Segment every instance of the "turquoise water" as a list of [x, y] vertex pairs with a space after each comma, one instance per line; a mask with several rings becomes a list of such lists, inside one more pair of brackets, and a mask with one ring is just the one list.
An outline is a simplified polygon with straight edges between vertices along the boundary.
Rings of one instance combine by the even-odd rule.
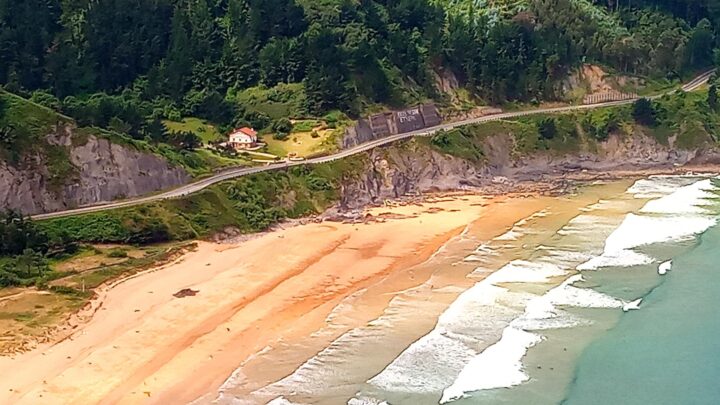
[[[719, 212], [710, 192], [703, 191], [716, 184], [705, 183], [669, 185], [662, 198], [652, 199], [643, 209], [631, 213], [606, 241], [606, 261], [596, 261], [600, 266], [582, 273], [582, 279], [572, 284], [586, 291], [593, 291], [628, 303], [642, 297], [641, 310], [625, 312], [619, 309], [577, 305], [558, 305], [549, 312], [549, 320], [568, 313], [580, 321], [569, 327], [529, 330], [544, 337], [543, 341], [528, 350], [521, 363], [527, 378], [520, 384], [466, 393], [466, 397], [454, 402], [458, 405], [473, 404], [541, 405], [570, 404], [590, 405], [621, 404], [720, 404], [720, 341], [720, 304], [720, 225], [712, 225]], [[658, 264], [672, 259], [672, 271], [663, 276], [658, 274]], [[650, 182], [650, 186], [659, 188], [657, 183]]]
[[564, 404], [720, 404], [720, 341], [720, 228], [716, 226], [701, 236], [695, 246], [674, 258], [673, 270], [649, 292], [641, 310], [624, 314], [615, 327], [600, 336], [581, 355]]

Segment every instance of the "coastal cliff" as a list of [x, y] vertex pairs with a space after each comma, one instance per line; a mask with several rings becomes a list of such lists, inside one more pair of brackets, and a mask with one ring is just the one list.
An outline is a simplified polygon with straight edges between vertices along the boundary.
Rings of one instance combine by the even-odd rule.
[[586, 145], [578, 151], [562, 154], [551, 151], [542, 151], [520, 156], [514, 153], [517, 140], [510, 134], [500, 134], [489, 136], [480, 141], [478, 147], [484, 152], [482, 160], [472, 161], [439, 151], [424, 140], [418, 139], [368, 152], [367, 166], [361, 175], [343, 184], [340, 207], [344, 209], [355, 209], [408, 195], [437, 191], [448, 191], [477, 188], [499, 193], [517, 190], [521, 184], [536, 181], [559, 180], [569, 174], [610, 175], [614, 172], [670, 169], [690, 164], [715, 164], [720, 162], [720, 152], [708, 142], [686, 149], [678, 148], [677, 135], [670, 136], [667, 143], [662, 143], [640, 129], [629, 135], [613, 133], [604, 141]]
[[0, 207], [11, 209], [27, 214], [33, 214], [56, 211], [74, 207], [141, 195], [186, 183], [190, 178], [184, 169], [172, 166], [168, 161], [156, 155], [136, 149], [129, 145], [118, 144], [99, 136], [79, 133], [77, 128], [70, 124], [61, 124], [44, 138], [47, 147], [24, 155], [16, 162], [0, 161]]
[[695, 120], [667, 119], [672, 125], [660, 121], [653, 126], [644, 126], [632, 120], [629, 111], [614, 109], [574, 115], [527, 118], [514, 121], [496, 121], [439, 132], [430, 137], [413, 138], [327, 163], [300, 166], [250, 175], [220, 183], [189, 196], [126, 208], [99, 212], [77, 217], [59, 218], [42, 222], [50, 234], [59, 230], [67, 231], [78, 241], [104, 242], [185, 240], [223, 234], [230, 236], [261, 231], [284, 219], [305, 218], [325, 213], [324, 218], [355, 220], [364, 206], [382, 204], [387, 200], [436, 191], [472, 190], [484, 194], [499, 194], [511, 192], [561, 192], [570, 188], [574, 180], [590, 180], [644, 172], [666, 173], [684, 171], [683, 166], [714, 165], [720, 161], [712, 126], [701, 126]]

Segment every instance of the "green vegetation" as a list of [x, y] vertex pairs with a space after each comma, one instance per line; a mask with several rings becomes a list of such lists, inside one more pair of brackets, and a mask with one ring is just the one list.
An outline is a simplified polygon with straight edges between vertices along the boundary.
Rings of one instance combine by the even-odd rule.
[[[222, 139], [217, 128], [199, 119], [189, 118], [177, 123], [168, 121], [167, 124], [155, 119], [144, 124], [143, 136], [134, 138], [116, 130], [88, 126], [76, 128], [66, 133], [61, 126], [73, 125], [73, 120], [44, 106], [18, 96], [0, 90], [0, 159], [20, 168], [32, 168], [39, 163], [44, 165], [48, 173], [48, 186], [51, 191], [60, 192], [65, 185], [77, 176], [79, 169], [73, 165], [69, 157], [69, 147], [67, 141], [73, 146], [80, 146], [85, 144], [91, 136], [106, 139], [113, 143], [165, 158], [173, 165], [182, 167], [195, 176], [206, 175], [225, 167], [249, 165], [250, 159], [232, 152], [216, 149], [200, 149], [202, 142]], [[42, 156], [41, 163], [34, 159], [23, 159], [32, 155]], [[68, 135], [70, 139], [64, 139]]]
[[319, 120], [309, 119], [311, 120], [301, 120], [294, 123], [293, 130], [296, 132], [310, 132], [317, 127], [322, 125], [322, 122]]
[[270, 88], [263, 86], [252, 87], [243, 90], [229, 89], [228, 94], [228, 99], [236, 105], [244, 110], [242, 113], [245, 121], [257, 128], [264, 128], [273, 120], [290, 117], [300, 117], [307, 114], [305, 107], [305, 93], [304, 86], [300, 83], [295, 83], [289, 84], [283, 83], [280, 83]]
[[294, 126], [291, 133], [277, 132], [271, 136], [264, 136], [263, 140], [267, 145], [268, 152], [277, 156], [284, 157], [292, 154], [306, 158], [329, 153], [337, 150], [337, 136], [342, 136], [342, 130], [325, 129], [323, 130], [307, 130], [308, 124], [304, 124], [309, 121], [302, 121]]
[[192, 117], [184, 118], [179, 122], [167, 120], [162, 121], [169, 132], [188, 132], [196, 134], [204, 144], [209, 144], [211, 143], [225, 140], [225, 138], [216, 127], [201, 119]]
[[[261, 131], [280, 118], [319, 117], [336, 109], [352, 115], [383, 105], [404, 105], [428, 99], [445, 101], [435, 85], [435, 73], [441, 70], [456, 74], [466, 101], [504, 102], [513, 101], [529, 102], [562, 97], [559, 84], [575, 66], [589, 62], [608, 66], [618, 74], [639, 75], [664, 84], [712, 64], [720, 17], [716, 0], [601, 2], [586, 0], [496, 0], [478, 3], [474, 0], [361, 1], [341, 0], [159, 0], [147, 2], [120, 0], [98, 2], [47, 0], [0, 0], [0, 82], [7, 90], [31, 97], [33, 101], [71, 116], [84, 126], [94, 126], [158, 142], [150, 123], [156, 119], [180, 121], [181, 117], [194, 117], [211, 122], [222, 132], [232, 126], [249, 125]], [[171, 130], [196, 132], [187, 125]]]
[[668, 146], [672, 136], [675, 142], [673, 146], [678, 149], [689, 150], [718, 143], [715, 135], [720, 127], [720, 111], [710, 106], [712, 93], [680, 93], [664, 96], [656, 100], [640, 99], [632, 105], [588, 110], [558, 115], [538, 115], [523, 117], [513, 121], [495, 121], [462, 127], [437, 133], [430, 140], [431, 146], [442, 152], [475, 162], [483, 162], [486, 157], [484, 148], [489, 137], [508, 134], [514, 141], [510, 151], [513, 156], [524, 156], [534, 152], [545, 151], [555, 154], [578, 152], [584, 145], [594, 150], [593, 144], [607, 140], [609, 135], [613, 133], [623, 136], [628, 135], [637, 130], [656, 139], [659, 143]]
[[572, 152], [578, 150], [580, 143], [576, 122], [578, 118], [568, 115], [558, 116], [538, 116], [526, 117], [513, 121], [493, 121], [481, 124], [466, 126], [439, 133], [432, 137], [430, 142], [432, 146], [442, 152], [475, 162], [483, 162], [486, 157], [484, 148], [488, 142], [493, 142], [487, 138], [503, 139], [506, 135], [513, 139], [509, 152], [516, 157], [524, 156], [539, 151], [548, 151], [559, 154]]
[[312, 167], [299, 166], [288, 170], [262, 173], [223, 183], [187, 197], [129, 208], [43, 221], [37, 225], [49, 235], [67, 233], [72, 240], [86, 242], [145, 244], [204, 237], [226, 226], [234, 226], [245, 232], [261, 231], [282, 218], [296, 218], [321, 212], [339, 199], [340, 182], [348, 177], [356, 176], [363, 167], [363, 158], [355, 157]]
[[[51, 167], [63, 171], [67, 168], [63, 165], [68, 159], [58, 157], [57, 148], [50, 148], [45, 136], [53, 134], [57, 126], [70, 122], [68, 118], [61, 116], [47, 108], [0, 90], [0, 159], [15, 164], [19, 164], [25, 154], [35, 153], [45, 155]], [[53, 169], [50, 174], [55, 174]]]
[[[330, 151], [337, 133], [313, 134], [313, 125], [324, 120], [330, 129], [342, 128], [347, 116], [432, 99], [449, 108], [469, 109], [477, 103], [530, 103], [564, 98], [562, 82], [572, 70], [587, 62], [601, 65], [618, 77], [639, 76], [649, 88], [662, 88], [713, 64], [720, 18], [715, 0], [610, 2], [582, 0], [494, 0], [480, 4], [474, 0], [361, 1], [341, 0], [196, 0], [114, 1], [0, 0], [0, 86], [31, 101], [0, 92], [0, 159], [17, 165], [33, 152], [41, 156], [50, 173], [49, 187], [57, 192], [77, 174], [63, 146], [50, 146], [45, 138], [61, 123], [73, 120], [82, 128], [94, 128], [72, 139], [74, 146], [91, 133], [164, 157], [199, 177], [226, 166], [250, 164], [246, 156], [216, 147], [203, 151], [201, 144], [210, 145], [231, 128], [246, 125], [272, 137], [270, 151], [280, 154], [295, 152], [305, 155]], [[548, 120], [538, 142], [533, 131], [525, 130], [519, 142], [529, 151], [539, 143], [559, 143]], [[582, 124], [596, 139], [613, 128], [611, 117], [596, 117]], [[437, 87], [437, 72], [450, 73], [458, 82], [451, 98]], [[291, 119], [298, 120], [295, 128], [287, 124]], [[687, 133], [696, 132], [693, 126], [685, 126]]]
[[343, 113], [336, 111], [327, 114], [323, 119], [310, 119], [290, 120], [284, 117], [274, 121], [271, 127], [262, 138], [262, 142], [267, 144], [267, 152], [280, 157], [295, 156], [307, 158], [327, 154], [337, 150], [339, 142], [337, 138], [343, 136], [345, 127], [351, 123]]
[[[458, 82], [461, 108], [469, 109], [478, 102], [516, 105], [563, 98], [562, 84], [572, 70], [587, 62], [605, 66], [616, 76], [638, 75], [653, 88], [663, 88], [720, 60], [720, 5], [719, 0], [606, 2], [583, 0], [497, 0], [479, 3], [473, 0], [194, 0], [114, 1], [0, 0], [0, 115], [0, 160], [18, 166], [29, 164], [37, 154], [49, 173], [49, 188], [59, 192], [78, 172], [68, 158], [68, 144], [81, 146], [91, 135], [162, 157], [198, 177], [223, 167], [249, 164], [251, 156], [211, 145], [232, 127], [249, 125], [263, 134], [270, 151], [282, 156], [295, 152], [303, 156], [330, 151], [347, 120], [366, 111], [432, 99], [450, 108], [451, 101], [437, 86], [437, 72], [449, 72]], [[260, 174], [221, 184], [186, 198], [34, 224], [12, 213], [5, 217], [0, 235], [25, 235], [25, 241], [4, 246], [1, 281], [5, 285], [41, 284], [56, 276], [46, 262], [76, 242], [112, 242], [146, 244], [204, 236], [227, 225], [249, 232], [264, 229], [277, 221], [320, 211], [337, 200], [342, 177], [353, 175], [362, 158], [353, 158], [330, 164]], [[679, 94], [623, 107], [487, 123], [438, 133], [426, 142], [439, 151], [479, 163], [488, 158], [485, 146], [495, 135], [510, 134], [515, 157], [539, 151], [563, 154], [606, 140], [610, 133], [626, 134], [639, 128], [665, 144], [688, 149], [712, 142], [720, 125], [716, 83], [712, 83], [706, 94]], [[80, 127], [66, 140], [60, 126], [73, 123]], [[315, 131], [323, 122], [329, 129]]]
[[48, 235], [42, 228], [32, 221], [14, 212], [0, 213], [0, 257], [6, 257], [0, 263], [0, 287], [33, 285], [39, 283], [45, 282], [54, 276], [47, 263], [47, 257], [73, 253], [77, 250], [77, 246], [64, 230], [59, 230], [52, 235]]
[[650, 126], [654, 126], [656, 122], [655, 119], [655, 113], [654, 108], [651, 101], [645, 98], [642, 98], [634, 103], [633, 108], [632, 114], [634, 119], [639, 123], [643, 125]]

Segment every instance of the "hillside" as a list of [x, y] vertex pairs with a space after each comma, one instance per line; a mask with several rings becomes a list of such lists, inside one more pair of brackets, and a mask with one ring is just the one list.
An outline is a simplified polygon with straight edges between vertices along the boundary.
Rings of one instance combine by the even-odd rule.
[[[232, 126], [254, 126], [268, 145], [265, 150], [279, 156], [301, 151], [308, 155], [333, 149], [350, 117], [433, 99], [447, 116], [470, 117], [479, 106], [498, 105], [512, 109], [547, 102], [581, 102], [587, 94], [610, 91], [647, 93], [667, 88], [713, 63], [718, 43], [716, 7], [709, 2], [640, 1], [627, 4], [581, 0], [422, 0], [418, 1], [290, 0], [159, 0], [147, 2], [111, 1], [6, 0], [0, 2], [0, 48], [4, 62], [0, 68], [0, 85], [25, 99], [3, 92], [2, 126], [5, 142], [2, 152], [3, 207], [37, 213], [142, 194], [173, 186], [225, 167], [272, 161], [270, 155], [238, 153], [218, 144]], [[509, 132], [526, 136], [518, 140], [518, 154], [536, 153], [538, 148], [559, 153], [589, 151], [628, 121], [627, 111], [527, 123], [520, 119]], [[656, 128], [645, 132], [667, 146], [691, 148], [714, 137], [715, 118], [704, 119], [706, 106], [659, 104], [657, 114], [666, 116]], [[472, 161], [479, 152], [453, 131], [433, 145]], [[668, 134], [692, 134], [677, 144], [668, 141]], [[489, 127], [489, 131], [503, 131], [504, 127]]]
[[93, 128], [78, 127], [74, 121], [51, 110], [0, 90], [0, 204], [3, 208], [29, 214], [60, 210], [78, 206], [145, 194], [188, 182], [189, 176], [183, 168], [172, 165], [165, 159], [117, 135]]
[[455, 190], [469, 187], [493, 193], [532, 189], [538, 184], [554, 186], [565, 184], [565, 179], [576, 174], [581, 177], [612, 176], [616, 171], [671, 170], [676, 166], [714, 164], [720, 163], [720, 152], [715, 134], [720, 126], [720, 113], [709, 105], [706, 93], [679, 93], [651, 102], [646, 109], [639, 104], [552, 116], [534, 116], [467, 126], [440, 132], [429, 138], [416, 138], [329, 163], [296, 167], [251, 175], [220, 183], [191, 196], [125, 208], [39, 222], [50, 236], [66, 230], [78, 242], [124, 242], [146, 236], [151, 228], [154, 242], [176, 241], [210, 236], [229, 230], [231, 234], [261, 231], [286, 218], [299, 218], [322, 213], [332, 206], [350, 210], [417, 193]]
[[[94, 127], [133, 139], [127, 142], [164, 157], [197, 177], [224, 167], [246, 165], [273, 157], [241, 154], [219, 145], [232, 127], [250, 126], [270, 145], [262, 151], [278, 156], [299, 152], [304, 155], [321, 154], [333, 150], [348, 119], [379, 111], [433, 100], [447, 117], [471, 117], [481, 106], [505, 106], [510, 108], [546, 102], [582, 102], [586, 95], [611, 91], [645, 94], [668, 87], [714, 64], [714, 51], [718, 46], [718, 10], [709, 0], [686, 2], [642, 1], [629, 3], [582, 0], [421, 0], [417, 1], [379, 0], [156, 0], [145, 2], [126, 0], [77, 1], [41, 0], [0, 0], [0, 83], [6, 90], [60, 113], [81, 127]], [[321, 122], [327, 130], [294, 132], [292, 122]], [[20, 145], [33, 139], [20, 139], [12, 159], [31, 160]], [[50, 172], [73, 169], [47, 161]], [[130, 189], [107, 195], [134, 195]], [[65, 174], [49, 173], [63, 181]]]
[[[351, 115], [433, 99], [450, 110], [476, 105], [567, 99], [563, 81], [585, 63], [599, 64], [620, 75], [639, 76], [647, 81], [675, 80], [712, 64], [719, 19], [712, 1], [640, 1], [628, 3], [581, 0], [421, 0], [417, 1], [293, 0], [158, 0], [146, 2], [123, 0], [61, 2], [57, 0], [0, 1], [0, 48], [4, 62], [0, 68], [0, 83], [10, 90], [56, 107], [82, 124], [122, 130], [137, 139], [165, 140], [154, 120], [194, 117], [210, 121], [223, 132], [231, 126], [246, 125], [268, 130], [280, 118], [320, 117], [335, 109]], [[453, 83], [449, 88], [441, 83], [445, 77]]]

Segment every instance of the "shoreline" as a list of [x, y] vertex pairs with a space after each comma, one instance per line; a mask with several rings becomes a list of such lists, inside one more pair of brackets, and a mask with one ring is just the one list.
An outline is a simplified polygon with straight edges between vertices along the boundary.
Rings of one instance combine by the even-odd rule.
[[[12, 358], [0, 357], [0, 367], [7, 370], [28, 363], [9, 382], [7, 376], [0, 380], [0, 401], [30, 403], [39, 399], [55, 398], [60, 402], [71, 402], [81, 398], [85, 401], [101, 403], [162, 403], [170, 400], [188, 402], [213, 396], [243, 360], [263, 349], [259, 343], [251, 347], [238, 347], [237, 341], [262, 342], [268, 338], [265, 329], [278, 335], [278, 321], [260, 313], [263, 299], [272, 303], [274, 291], [295, 278], [302, 278], [309, 268], [320, 267], [327, 257], [339, 251], [353, 251], [352, 257], [366, 265], [381, 257], [384, 263], [375, 263], [376, 270], [356, 280], [349, 274], [335, 276], [333, 266], [326, 266], [324, 273], [311, 277], [324, 288], [317, 290], [323, 298], [316, 298], [312, 289], [305, 296], [281, 295], [283, 318], [298, 324], [286, 327], [288, 333], [315, 329], [325, 321], [324, 314], [349, 294], [392, 274], [408, 270], [429, 260], [444, 246], [478, 220], [489, 207], [515, 199], [540, 199], [543, 193], [563, 193], [568, 191], [566, 181], [589, 184], [593, 181], [622, 179], [654, 175], [685, 174], [691, 171], [719, 172], [720, 166], [704, 165], [690, 167], [602, 173], [579, 173], [571, 178], [565, 174], [535, 184], [535, 191], [501, 192], [499, 196], [477, 190], [437, 193], [396, 201], [388, 207], [369, 207], [361, 211], [362, 217], [351, 217], [342, 222], [322, 221], [322, 217], [297, 220], [278, 225], [266, 232], [244, 236], [228, 243], [199, 242], [198, 249], [162, 265], [113, 282], [103, 288], [91, 305], [98, 305], [90, 318], [74, 326], [71, 335]], [[102, 344], [106, 340], [132, 341], [133, 331], [112, 330], [86, 340], [104, 325], [102, 319], [114, 316], [110, 312], [134, 306], [132, 298], [141, 298], [142, 294], [131, 291], [147, 284], [159, 286], [178, 280], [178, 285], [209, 285], [221, 292], [234, 291], [215, 278], [231, 278], [238, 275], [227, 268], [214, 271], [204, 277], [189, 274], [211, 256], [224, 254], [228, 260], [234, 251], [256, 246], [282, 256], [273, 242], [315, 242], [322, 247], [316, 254], [292, 261], [297, 267], [269, 280], [245, 280], [255, 282], [239, 300], [223, 300], [215, 294], [206, 312], [199, 311], [193, 327], [185, 329], [181, 338], [150, 353], [138, 350], [145, 355], [143, 364], [130, 375], [79, 383], [88, 372], [102, 372], [104, 362], [89, 361], [81, 366], [76, 358], [88, 359], [97, 352], [110, 350]], [[451, 229], [446, 222], [431, 238], [397, 247], [394, 255], [381, 254], [384, 247], [371, 241], [388, 237], [387, 228], [395, 225], [417, 231], [428, 229], [427, 222], [439, 213], [453, 220]], [[176, 305], [204, 298], [206, 289], [201, 287], [199, 296], [180, 299], [163, 298], [149, 303], [149, 308], [133, 309], [135, 315], [160, 308], [175, 316], [174, 323], [183, 318]], [[115, 328], [148, 326], [144, 315], [137, 315], [126, 321], [125, 317], [115, 314]], [[325, 231], [336, 232], [341, 228], [344, 236], [330, 241], [320, 235]], [[342, 252], [334, 265], [342, 263], [352, 268], [347, 252]], [[474, 201], [459, 208], [443, 207], [467, 199]], [[157, 340], [167, 336], [166, 328], [152, 334]], [[367, 234], [359, 243], [352, 243], [353, 234]], [[192, 372], [183, 377], [176, 371], [177, 365]], [[59, 361], [49, 366], [47, 354], [54, 355]], [[115, 360], [128, 355], [103, 353]], [[48, 377], [39, 387], [39, 378], [33, 372]], [[268, 258], [259, 253], [258, 263], [267, 263]], [[374, 228], [384, 227], [384, 231], [362, 232]], [[174, 287], [165, 286], [164, 291], [169, 295]], [[314, 229], [309, 236], [303, 234], [305, 229]], [[462, 209], [471, 210], [472, 214], [458, 213]], [[244, 324], [246, 331], [234, 332]], [[120, 371], [124, 362], [114, 363]], [[403, 212], [417, 210], [412, 216]], [[402, 224], [415, 221], [413, 226]], [[141, 327], [133, 332], [140, 334]]]
[[[511, 198], [465, 195], [450, 197], [429, 196], [426, 202], [368, 209], [377, 218], [390, 211], [390, 218], [364, 223], [309, 223], [277, 230], [238, 243], [220, 244], [200, 241], [196, 250], [165, 266], [116, 283], [100, 298], [95, 315], [66, 339], [11, 358], [0, 358], [0, 369], [19, 369], [17, 373], [0, 379], [0, 402], [29, 403], [40, 399], [63, 403], [81, 400], [91, 403], [129, 403], [146, 402], [161, 403], [166, 399], [189, 402], [220, 386], [245, 358], [261, 349], [267, 340], [280, 335], [305, 334], [323, 324], [327, 312], [343, 298], [389, 275], [425, 262], [449, 240], [458, 235], [488, 206]], [[171, 294], [183, 288], [199, 290], [197, 297], [175, 298]], [[285, 269], [267, 273], [268, 262], [287, 265]], [[168, 334], [167, 327], [176, 328], [176, 333]], [[238, 345], [238, 341], [256, 343]], [[312, 247], [310, 254], [303, 244]]]

